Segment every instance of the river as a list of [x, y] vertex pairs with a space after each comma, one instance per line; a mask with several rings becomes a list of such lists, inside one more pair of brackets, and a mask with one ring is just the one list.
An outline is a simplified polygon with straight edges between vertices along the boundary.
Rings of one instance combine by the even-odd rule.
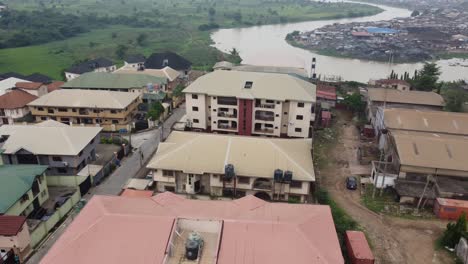
[[[323, 76], [340, 76], [344, 79], [365, 82], [371, 79], [384, 78], [389, 75], [392, 69], [399, 73], [407, 71], [412, 75], [415, 70], [422, 68], [422, 63], [406, 63], [389, 65], [388, 63], [377, 62], [355, 59], [347, 59], [320, 55], [313, 52], [289, 45], [285, 40], [285, 36], [292, 31], [308, 31], [335, 23], [344, 23], [389, 20], [398, 17], [410, 17], [411, 10], [380, 5], [376, 5], [385, 11], [376, 15], [367, 17], [324, 20], [248, 27], [244, 28], [222, 29], [216, 31], [210, 36], [214, 42], [213, 46], [222, 51], [226, 52], [234, 48], [238, 50], [245, 64], [262, 65], [291, 66], [309, 69], [314, 56], [317, 61], [317, 73]], [[441, 68], [441, 80], [448, 81], [468, 78], [468, 67], [456, 66], [449, 66], [449, 60], [440, 60], [436, 62]]]

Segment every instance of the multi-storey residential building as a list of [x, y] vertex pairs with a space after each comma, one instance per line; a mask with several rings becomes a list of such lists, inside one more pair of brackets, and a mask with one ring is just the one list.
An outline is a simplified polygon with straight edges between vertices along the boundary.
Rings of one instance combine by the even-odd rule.
[[68, 82], [61, 86], [62, 89], [75, 89], [98, 90], [139, 93], [140, 94], [152, 92], [155, 90], [165, 90], [166, 83], [166, 79], [144, 74], [125, 74], [121, 73], [89, 72], [91, 73], [86, 73]]
[[71, 67], [65, 70], [65, 76], [67, 80], [68, 81], [69, 81], [79, 76], [84, 73], [89, 72], [112, 72], [116, 70], [117, 68], [114, 62], [111, 61], [105, 58], [96, 58], [98, 59], [90, 60], [86, 61], [79, 64], [74, 65]]
[[102, 127], [104, 131], [114, 131], [125, 130], [129, 131], [131, 128], [134, 114], [140, 101], [140, 93], [135, 93], [89, 90], [75, 90], [61, 89], [43, 96], [28, 104], [32, 114], [38, 122], [51, 119], [64, 123], [72, 125], [91, 126], [98, 126]]
[[21, 90], [14, 90], [0, 96], [0, 125], [12, 124], [16, 121], [24, 121], [25, 117], [29, 116], [30, 111], [27, 104], [38, 98], [36, 96]]
[[160, 144], [154, 157], [149, 163], [147, 167], [152, 170], [157, 191], [161, 192], [168, 191], [191, 194], [201, 193], [216, 196], [230, 195], [241, 196], [251, 194], [264, 199], [285, 201], [292, 200], [305, 202], [312, 192], [314, 188], [315, 177], [311, 153], [312, 139], [283, 139], [222, 135], [188, 132], [179, 132], [173, 131], [165, 142]]
[[98, 127], [73, 127], [62, 125], [61, 126], [48, 124], [47, 126], [35, 125], [4, 125], [0, 127], [0, 153], [3, 164], [36, 164], [48, 166], [47, 175], [75, 175], [91, 161], [96, 160], [96, 147], [99, 142], [99, 134], [102, 128]]
[[203, 76], [199, 78], [185, 89], [188, 126], [194, 130], [230, 133], [241, 135], [260, 135], [280, 137], [298, 137], [305, 138], [309, 137], [312, 123], [315, 119], [314, 109], [316, 98], [316, 92], [315, 85], [296, 77], [286, 74], [218, 70]]
[[230, 201], [191, 200], [168, 192], [147, 198], [138, 198], [95, 195], [39, 263], [44, 264], [76, 264], [91, 263], [114, 264], [171, 263], [230, 264], [237, 263], [250, 264], [257, 263], [280, 264], [288, 263], [301, 264], [343, 264], [344, 260], [341, 251], [330, 208], [324, 205], [303, 204], [271, 203], [249, 196]]

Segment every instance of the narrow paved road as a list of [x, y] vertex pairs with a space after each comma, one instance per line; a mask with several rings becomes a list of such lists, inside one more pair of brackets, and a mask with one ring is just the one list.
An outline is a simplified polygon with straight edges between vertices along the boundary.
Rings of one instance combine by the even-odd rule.
[[[131, 178], [137, 176], [146, 170], [144, 168], [145, 164], [149, 161], [156, 150], [160, 142], [161, 132], [161, 127], [157, 129], [148, 131], [134, 135], [132, 139], [137, 144], [134, 144], [137, 149], [134, 153], [124, 159], [120, 167], [115, 170], [114, 173], [107, 177], [99, 186], [92, 188], [88, 194], [83, 197], [88, 200], [95, 194], [102, 195], [118, 195], [121, 191], [124, 184]], [[52, 246], [76, 216], [76, 212], [73, 211], [47, 240], [38, 248], [36, 252], [27, 262], [29, 264], [37, 264]], [[164, 123], [163, 127], [164, 139], [170, 134], [172, 125], [179, 120], [185, 113], [185, 105], [181, 105], [180, 107], [174, 110], [172, 114]], [[141, 159], [140, 150], [143, 154], [143, 159]]]

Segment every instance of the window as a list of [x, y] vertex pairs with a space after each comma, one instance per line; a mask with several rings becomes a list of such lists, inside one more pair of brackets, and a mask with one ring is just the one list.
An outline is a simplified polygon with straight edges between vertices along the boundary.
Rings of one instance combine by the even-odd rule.
[[162, 170], [162, 172], [163, 176], [168, 177], [174, 177], [174, 173], [175, 175], [174, 171], [170, 170]]
[[241, 184], [250, 184], [250, 179], [249, 177], [239, 176], [236, 178], [238, 179], [238, 183]]
[[173, 186], [164, 186], [164, 190], [170, 192], [175, 192], [175, 187]]
[[118, 112], [115, 110], [110, 110], [110, 113], [115, 114]]
[[198, 95], [196, 94], [192, 94], [192, 99], [198, 99]]
[[295, 132], [302, 132], [302, 129], [300, 128], [295, 128]]
[[54, 109], [48, 109], [48, 113], [53, 114], [54, 113]]
[[67, 173], [67, 169], [65, 168], [59, 168], [57, 169], [58, 173], [63, 174]]
[[23, 203], [29, 200], [29, 196], [27, 193], [25, 194], [21, 197], [20, 203]]
[[199, 123], [199, 119], [193, 119], [193, 123]]
[[40, 111], [44, 111], [44, 108], [42, 107], [38, 107], [37, 110]]
[[192, 111], [198, 111], [198, 107], [194, 106], [192, 107]]
[[48, 119], [46, 118], [48, 117], [41, 117], [41, 121], [42, 119], [43, 121]]
[[95, 109], [93, 109], [93, 113], [99, 113], [99, 110]]
[[63, 122], [67, 123], [71, 120], [68, 118], [60, 118], [61, 122]]
[[302, 182], [298, 181], [291, 181], [290, 186], [292, 188], [302, 188]]
[[303, 102], [299, 102], [298, 104], [297, 102], [297, 107], [302, 108], [304, 107], [304, 103]]
[[303, 120], [303, 115], [296, 115], [296, 119], [299, 120]]
[[287, 115], [288, 113], [289, 112], [284, 112], [284, 115]]
[[61, 112], [67, 112], [67, 109], [65, 108], [58, 108], [58, 111]]
[[266, 100], [266, 103], [272, 104], [276, 102], [272, 100]]
[[118, 124], [119, 123], [118, 120], [114, 120], [116, 119], [112, 120], [112, 124]]
[[244, 88], [247, 89], [248, 89], [252, 88], [253, 84], [253, 82], [252, 81], [248, 81], [246, 82], [245, 83]]
[[62, 158], [58, 156], [53, 156], [52, 159], [53, 161], [60, 162], [62, 161]]

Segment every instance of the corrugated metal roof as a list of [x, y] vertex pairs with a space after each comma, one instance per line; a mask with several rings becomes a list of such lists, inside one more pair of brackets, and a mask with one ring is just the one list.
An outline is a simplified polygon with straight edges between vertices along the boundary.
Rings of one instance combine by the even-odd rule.
[[139, 198], [145, 198], [152, 197], [153, 195], [153, 191], [145, 190], [138, 190], [126, 189], [119, 195], [124, 197]]
[[385, 101], [391, 103], [397, 103], [417, 105], [436, 106], [444, 107], [444, 99], [438, 94], [433, 92], [417, 91], [402, 91], [394, 89], [382, 88], [368, 88], [368, 96], [371, 101], [377, 101], [381, 102]]
[[43, 174], [47, 168], [47, 166], [33, 165], [0, 165], [0, 214], [4, 213], [26, 193], [27, 191], [31, 189], [36, 176]]
[[65, 89], [64, 89], [60, 89], [47, 94], [39, 98], [28, 104], [30, 106], [60, 107], [69, 107], [109, 109], [124, 109], [138, 98], [141, 94], [130, 92], [120, 92], [96, 90]]
[[[218, 70], [202, 76], [186, 88], [184, 89], [183, 93], [190, 93], [207, 94], [213, 96], [224, 96], [244, 98], [248, 98], [267, 99], [283, 101], [290, 100], [295, 101], [316, 102], [316, 86], [311, 83], [287, 74], [251, 72]], [[245, 87], [247, 82], [252, 82], [251, 88], [247, 89]]]
[[222, 238], [219, 242], [219, 249], [216, 256], [203, 256], [224, 264], [252, 264], [257, 263], [280, 264], [288, 263], [301, 264], [315, 264], [324, 263], [343, 264], [344, 262], [329, 206], [304, 204], [269, 203], [250, 196], [233, 201], [209, 201], [185, 199], [174, 194], [166, 192], [150, 198], [135, 199], [124, 197], [94, 196], [49, 251], [40, 263], [45, 264], [66, 263], [70, 264], [89, 263], [115, 264], [122, 263], [163, 263], [166, 255], [169, 238], [174, 232], [174, 221], [181, 218], [185, 219], [223, 221]]
[[149, 84], [166, 84], [166, 79], [149, 75], [143, 74], [132, 74], [128, 73], [124, 74], [120, 73], [94, 72], [90, 72], [81, 75], [66, 83], [62, 85], [62, 88], [73, 88], [77, 89], [82, 88], [119, 89], [123, 89], [140, 88], [145, 87]]
[[437, 198], [437, 201], [440, 205], [447, 206], [462, 208], [468, 208], [468, 201], [462, 200], [451, 199], [445, 198]]
[[1, 215], [0, 216], [0, 236], [14, 236], [18, 234], [26, 220], [25, 216], [2, 215]]
[[189, 173], [201, 174], [206, 173], [224, 174], [224, 164], [233, 164], [238, 175], [267, 178], [272, 178], [275, 169], [279, 169], [293, 171], [293, 179], [304, 181], [315, 181], [315, 176], [311, 153], [312, 139], [285, 139], [254, 137], [219, 135], [214, 134], [173, 131], [164, 143], [159, 144], [157, 152], [147, 167], [154, 169], [180, 170]]
[[359, 231], [346, 231], [346, 236], [352, 249], [352, 252], [356, 258], [366, 260], [374, 260], [374, 257], [366, 238], [363, 232]]

